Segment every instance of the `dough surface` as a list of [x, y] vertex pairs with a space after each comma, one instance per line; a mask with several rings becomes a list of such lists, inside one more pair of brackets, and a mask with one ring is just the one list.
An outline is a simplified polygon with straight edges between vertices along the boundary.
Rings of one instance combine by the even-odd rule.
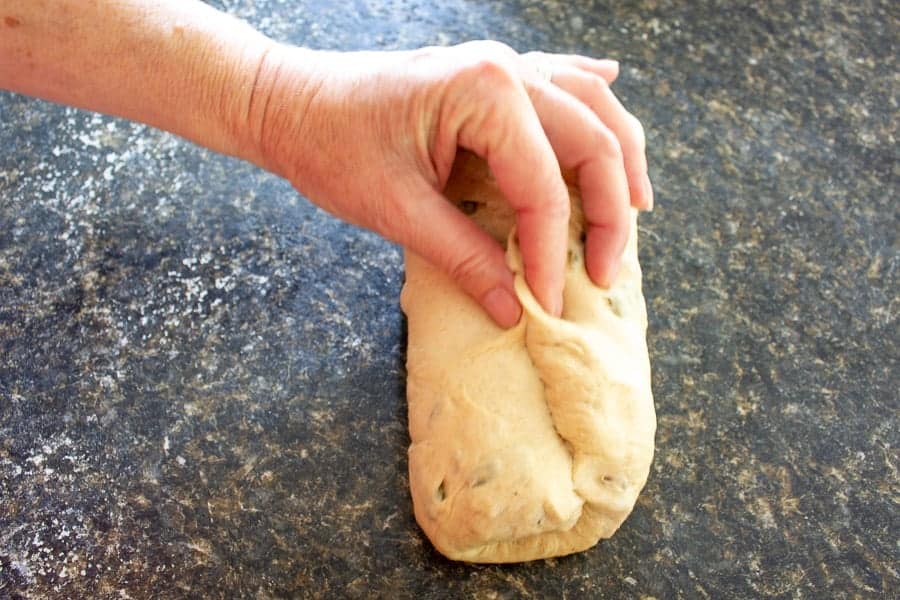
[[449, 559], [493, 563], [525, 561], [579, 552], [611, 536], [627, 517], [647, 479], [653, 453], [656, 422], [650, 385], [650, 368], [645, 336], [647, 322], [637, 254], [636, 210], [619, 277], [608, 291], [597, 287], [589, 279], [584, 266], [580, 198], [571, 185], [572, 213], [563, 318], [557, 320], [542, 310], [525, 283], [513, 230], [514, 218], [482, 160], [465, 153], [457, 158], [445, 195], [507, 247], [507, 259], [516, 274], [516, 290], [524, 310], [520, 323], [504, 332], [448, 278], [414, 253], [406, 253], [406, 279], [400, 301], [408, 320], [407, 390], [410, 434], [409, 477], [416, 519], [435, 547]]

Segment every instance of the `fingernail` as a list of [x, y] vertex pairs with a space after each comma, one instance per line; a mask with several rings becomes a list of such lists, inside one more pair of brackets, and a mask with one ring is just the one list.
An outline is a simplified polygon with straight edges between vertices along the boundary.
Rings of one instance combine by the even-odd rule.
[[597, 59], [599, 63], [604, 63], [608, 66], [617, 71], [618, 71], [620, 65], [618, 61], [614, 59], [605, 58], [601, 59]]
[[621, 263], [619, 258], [617, 258], [608, 266], [605, 278], [604, 279], [604, 284], [602, 287], [606, 288], [610, 288], [615, 283], [620, 269]]
[[559, 319], [562, 316], [563, 302], [561, 297], [558, 296], [553, 299], [551, 307], [551, 315]]
[[489, 291], [483, 298], [483, 305], [492, 318], [503, 328], [509, 328], [513, 326], [518, 322], [521, 315], [521, 308], [517, 300], [505, 289], [501, 287], [496, 287]]
[[654, 196], [651, 182], [648, 174], [645, 174], [644, 178], [643, 189], [646, 200], [647, 205], [645, 210], [649, 212], [653, 210], [654, 202]]
[[604, 59], [612, 72], [609, 76], [605, 77], [608, 84], [612, 84], [619, 74], [620, 70], [620, 65], [618, 61], [610, 59]]

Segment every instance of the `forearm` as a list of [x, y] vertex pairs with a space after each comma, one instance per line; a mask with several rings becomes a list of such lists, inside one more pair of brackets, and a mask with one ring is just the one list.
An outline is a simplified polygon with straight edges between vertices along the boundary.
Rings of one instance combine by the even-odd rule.
[[267, 57], [276, 44], [244, 23], [194, 0], [0, 0], [0, 88], [150, 124], [177, 134], [212, 149], [263, 164], [258, 142], [267, 93], [275, 74]]

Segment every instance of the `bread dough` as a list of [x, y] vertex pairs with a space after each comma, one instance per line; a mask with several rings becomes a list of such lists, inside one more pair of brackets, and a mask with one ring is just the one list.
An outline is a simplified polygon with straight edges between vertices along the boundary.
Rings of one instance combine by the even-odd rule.
[[514, 217], [483, 162], [468, 153], [458, 157], [445, 194], [507, 248], [507, 260], [516, 275], [515, 288], [524, 310], [520, 323], [506, 331], [495, 325], [485, 312], [446, 276], [414, 253], [406, 253], [406, 280], [400, 301], [408, 320], [407, 390], [410, 428], [409, 477], [416, 519], [436, 548], [449, 559], [491, 563], [516, 562], [563, 555], [583, 550], [612, 535], [631, 511], [648, 475], [653, 453], [655, 421], [645, 334], [647, 324], [637, 253], [636, 211], [632, 211], [631, 230], [619, 276], [610, 290], [601, 289], [590, 282], [584, 266], [580, 198], [571, 186], [572, 215], [562, 319], [551, 317], [536, 302], [524, 280], [521, 260], [514, 233]]

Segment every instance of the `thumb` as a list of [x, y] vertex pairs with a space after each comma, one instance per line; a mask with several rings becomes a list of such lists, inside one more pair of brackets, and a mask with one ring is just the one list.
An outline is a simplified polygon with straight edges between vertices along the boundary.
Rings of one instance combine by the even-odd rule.
[[521, 307], [514, 292], [514, 277], [506, 265], [504, 252], [500, 244], [461, 212], [425, 181], [421, 180], [412, 186], [410, 197], [400, 203], [402, 215], [393, 220], [388, 233], [394, 240], [422, 257], [447, 274], [469, 295], [481, 305], [497, 324], [504, 328], [513, 327], [521, 317]]

